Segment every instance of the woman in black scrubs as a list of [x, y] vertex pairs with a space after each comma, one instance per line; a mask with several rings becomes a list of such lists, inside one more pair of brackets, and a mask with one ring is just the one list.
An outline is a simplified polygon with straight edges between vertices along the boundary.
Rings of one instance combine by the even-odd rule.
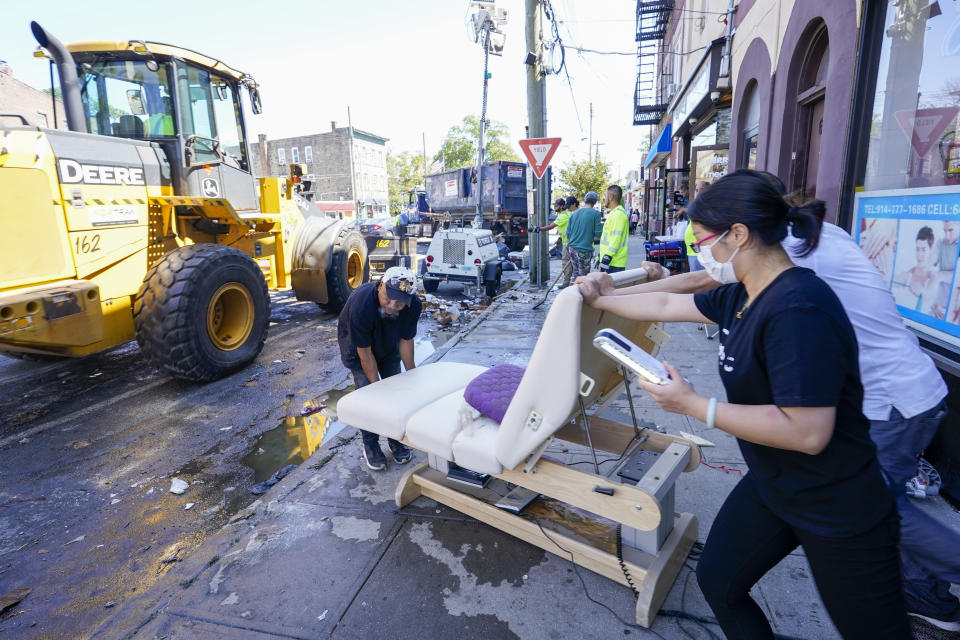
[[836, 295], [813, 271], [795, 266], [780, 245], [789, 228], [809, 252], [817, 246], [823, 210], [820, 201], [792, 209], [763, 176], [751, 171], [737, 171], [717, 181], [697, 197], [688, 209], [701, 265], [724, 286], [698, 294], [652, 293], [601, 297], [595, 281], [579, 284], [586, 304], [639, 321], [711, 322], [720, 325], [719, 370], [729, 401], [699, 396], [674, 367], [664, 363], [673, 380], [664, 386], [640, 383], [665, 411], [686, 414], [736, 436], [749, 471], [726, 499], [711, 528], [697, 569], [698, 583], [727, 637], [739, 639], [774, 638], [771, 627], [748, 590], [770, 569], [798, 546], [803, 547], [824, 605], [844, 638], [903, 639], [911, 637], [901, 590], [898, 544], [898, 520], [893, 498], [881, 474], [863, 413], [855, 334]]

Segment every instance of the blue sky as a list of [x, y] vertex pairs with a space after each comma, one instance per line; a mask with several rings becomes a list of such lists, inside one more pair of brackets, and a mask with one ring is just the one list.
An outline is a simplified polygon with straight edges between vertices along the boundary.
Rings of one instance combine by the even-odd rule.
[[[265, 113], [250, 119], [253, 140], [259, 132], [275, 138], [329, 130], [331, 119], [346, 125], [349, 104], [354, 126], [389, 138], [391, 151], [421, 151], [421, 134], [426, 134], [427, 154], [433, 154], [447, 130], [467, 113], [479, 113], [482, 89], [482, 53], [471, 37], [466, 23], [470, 10], [468, 0], [356, 0], [266, 4], [249, 0], [227, 2], [170, 0], [162, 3], [94, 4], [51, 0], [42, 3], [19, 0], [0, 0], [0, 58], [12, 64], [15, 77], [41, 89], [48, 85], [47, 65], [31, 57], [36, 45], [28, 26], [34, 19], [63, 42], [142, 39], [180, 45], [205, 53], [252, 74], [260, 82]], [[567, 53], [574, 98], [563, 74], [547, 78], [548, 135], [564, 138], [553, 164], [586, 158], [589, 102], [594, 102], [593, 140], [601, 142], [600, 155], [613, 162], [614, 173], [624, 173], [642, 162], [637, 149], [648, 128], [631, 126], [635, 57], [628, 56]], [[627, 0], [552, 0], [565, 43], [605, 51], [633, 51], [635, 1]], [[526, 123], [524, 0], [497, 0], [510, 12], [503, 58], [491, 57], [488, 117], [507, 122], [516, 151]]]

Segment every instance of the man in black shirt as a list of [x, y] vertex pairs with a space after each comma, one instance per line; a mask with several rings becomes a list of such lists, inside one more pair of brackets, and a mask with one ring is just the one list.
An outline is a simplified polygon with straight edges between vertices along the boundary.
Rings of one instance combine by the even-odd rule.
[[[338, 340], [343, 364], [351, 370], [357, 389], [399, 373], [401, 362], [407, 371], [414, 368], [414, 341], [422, 305], [416, 294], [416, 276], [406, 267], [390, 267], [379, 281], [363, 284], [352, 292], [340, 314], [338, 322]], [[386, 465], [386, 459], [380, 447], [378, 434], [362, 430], [364, 460], [371, 470], [383, 470]], [[387, 439], [391, 454], [396, 464], [405, 464], [412, 458], [409, 448], [394, 439]]]

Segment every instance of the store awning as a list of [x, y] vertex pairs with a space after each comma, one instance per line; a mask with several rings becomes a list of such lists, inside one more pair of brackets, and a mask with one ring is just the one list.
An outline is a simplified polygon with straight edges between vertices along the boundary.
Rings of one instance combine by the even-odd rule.
[[668, 123], [664, 126], [650, 150], [644, 162], [644, 167], [648, 167], [653, 163], [665, 157], [664, 154], [669, 154], [672, 149], [672, 125]]
[[314, 201], [315, 206], [322, 211], [327, 212], [339, 212], [354, 211], [354, 206], [351, 201]]

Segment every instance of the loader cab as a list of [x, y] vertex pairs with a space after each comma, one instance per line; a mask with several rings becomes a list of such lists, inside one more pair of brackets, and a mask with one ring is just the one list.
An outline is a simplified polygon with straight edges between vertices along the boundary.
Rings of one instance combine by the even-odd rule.
[[227, 199], [239, 213], [249, 213], [258, 210], [258, 197], [251, 169], [240, 95], [244, 87], [248, 88], [254, 112], [259, 112], [259, 94], [252, 79], [216, 61], [191, 51], [152, 43], [133, 43], [127, 50], [94, 51], [91, 45], [70, 45], [76, 65], [86, 123], [89, 133], [151, 141], [161, 148], [170, 166], [170, 181], [175, 195]]

